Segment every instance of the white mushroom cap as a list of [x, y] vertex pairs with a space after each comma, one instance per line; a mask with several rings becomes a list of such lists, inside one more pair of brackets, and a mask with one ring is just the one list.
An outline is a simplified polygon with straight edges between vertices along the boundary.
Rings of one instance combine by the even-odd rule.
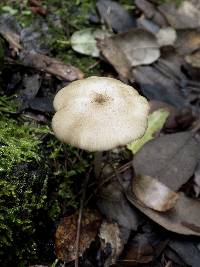
[[53, 130], [57, 138], [62, 141], [70, 144], [76, 147], [90, 151], [104, 151], [112, 149], [119, 146], [124, 145], [132, 141], [141, 137], [145, 132], [147, 125], [147, 118], [149, 107], [147, 100], [144, 97], [140, 96], [136, 90], [116, 79], [105, 77], [98, 77], [94, 76], [82, 80], [74, 81], [59, 91], [55, 97], [54, 102], [54, 108], [57, 111], [53, 118], [52, 123]]

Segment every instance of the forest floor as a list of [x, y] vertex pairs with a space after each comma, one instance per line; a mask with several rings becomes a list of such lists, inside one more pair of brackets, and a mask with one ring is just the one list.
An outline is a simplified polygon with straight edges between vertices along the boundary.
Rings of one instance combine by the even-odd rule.
[[[121, 0], [117, 1], [103, 0], [68, 1], [50, 0], [1, 0], [0, 7], [0, 178], [0, 258], [1, 266], [41, 266], [56, 267], [67, 266], [98, 267], [114, 266], [169, 267], [199, 267], [200, 253], [200, 129], [200, 0], [151, 0]], [[125, 146], [103, 153], [103, 161], [100, 179], [96, 179], [93, 167], [94, 154], [62, 143], [54, 136], [51, 125], [52, 118], [54, 114], [53, 99], [58, 91], [72, 82], [92, 76], [112, 77], [132, 86], [149, 101], [150, 107], [147, 130], [142, 138]]]

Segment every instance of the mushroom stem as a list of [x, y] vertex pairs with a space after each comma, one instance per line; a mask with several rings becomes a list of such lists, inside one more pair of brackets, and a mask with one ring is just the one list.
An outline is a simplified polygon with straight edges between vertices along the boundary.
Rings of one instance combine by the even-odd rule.
[[94, 170], [96, 179], [98, 179], [100, 175], [101, 171], [101, 167], [102, 161], [103, 152], [95, 152], [94, 155]]

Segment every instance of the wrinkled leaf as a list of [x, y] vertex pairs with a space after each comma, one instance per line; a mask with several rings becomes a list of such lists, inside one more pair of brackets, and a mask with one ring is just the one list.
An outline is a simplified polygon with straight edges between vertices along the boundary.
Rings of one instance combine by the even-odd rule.
[[169, 115], [169, 112], [163, 109], [160, 109], [153, 112], [153, 113], [149, 115], [148, 120], [148, 127], [143, 137], [127, 145], [127, 148], [132, 151], [133, 154], [140, 150], [141, 147], [147, 142], [152, 139], [153, 139], [153, 135], [157, 132], [161, 130]]
[[136, 152], [133, 163], [136, 175], [147, 175], [153, 177], [157, 179], [171, 189], [171, 190], [176, 191], [184, 184], [186, 183], [193, 174], [198, 162], [199, 152], [199, 145], [190, 132], [180, 132], [182, 133], [171, 134], [162, 136], [154, 139], [145, 144], [137, 154]]
[[[56, 231], [55, 239], [56, 255], [59, 259], [69, 262], [76, 259], [76, 238], [77, 232], [78, 212], [68, 217], [63, 218], [60, 223]], [[96, 237], [101, 224], [101, 216], [97, 211], [93, 210], [85, 209], [83, 213], [81, 224], [80, 240], [79, 245], [79, 255], [82, 256], [83, 252], [89, 247], [91, 243]]]
[[180, 194], [180, 196], [174, 208], [166, 212], [158, 212], [144, 206], [136, 197], [132, 192], [131, 188], [128, 189], [127, 196], [128, 200], [136, 207], [142, 212], [154, 221], [162, 226], [168, 230], [181, 234], [188, 235], [195, 235], [200, 236], [200, 202], [194, 199], [188, 198], [184, 194]]
[[90, 28], [78, 31], [77, 31], [71, 35], [71, 45], [73, 49], [74, 50], [82, 54], [89, 55], [95, 57], [99, 57], [100, 52], [97, 46], [97, 39], [102, 39], [105, 37], [110, 35], [107, 31], [101, 30], [100, 29], [94, 30]]
[[[102, 41], [104, 42], [99, 44], [100, 49], [105, 58], [110, 62], [117, 71], [122, 68], [121, 65], [126, 69], [122, 72], [127, 75], [132, 67], [145, 64], [150, 64], [155, 61], [159, 58], [160, 54], [159, 46], [154, 35], [146, 30], [140, 29], [132, 29], [127, 32], [116, 35], [112, 37], [106, 38], [107, 39]], [[110, 51], [115, 51], [111, 54]], [[118, 73], [121, 74], [122, 71]]]

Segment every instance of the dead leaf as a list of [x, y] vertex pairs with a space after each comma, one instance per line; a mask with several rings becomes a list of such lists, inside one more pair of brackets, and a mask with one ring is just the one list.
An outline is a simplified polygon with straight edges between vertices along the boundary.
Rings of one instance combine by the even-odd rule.
[[72, 81], [74, 80], [83, 78], [83, 74], [78, 68], [71, 66], [73, 65], [66, 64], [57, 59], [49, 57], [45, 55], [39, 53], [35, 53], [24, 51], [20, 53], [20, 60], [24, 66], [25, 66], [37, 69], [37, 70], [46, 72], [57, 76], [65, 80]]
[[158, 43], [161, 47], [164, 46], [173, 46], [177, 38], [177, 35], [175, 29], [171, 27], [167, 27], [165, 28], [161, 28], [156, 34], [156, 36]]
[[190, 132], [182, 132], [173, 134], [165, 135], [154, 139], [145, 144], [139, 152], [135, 155], [133, 163], [136, 175], [147, 175], [153, 177], [157, 179], [171, 189], [171, 190], [176, 191], [184, 184], [188, 181], [188, 180], [193, 174], [198, 162], [199, 152], [199, 145]]
[[131, 187], [127, 192], [127, 197], [130, 202], [142, 212], [154, 221], [162, 226], [168, 230], [181, 234], [188, 235], [193, 235], [200, 236], [200, 201], [186, 197], [184, 194], [180, 193], [180, 196], [174, 208], [166, 212], [158, 212], [144, 206], [136, 197], [132, 192]]
[[34, 74], [32, 75], [25, 75], [23, 79], [23, 85], [24, 89], [21, 93], [22, 98], [26, 100], [30, 100], [35, 98], [37, 94], [41, 84], [40, 79], [40, 78], [39, 74]]
[[99, 237], [101, 241], [101, 248], [104, 250], [107, 248], [105, 247], [109, 245], [111, 250], [111, 254], [109, 258], [106, 261], [104, 266], [106, 267], [110, 266], [115, 263], [123, 250], [124, 246], [124, 242], [123, 240], [122, 233], [117, 223], [113, 223], [103, 222], [100, 229]]
[[186, 55], [191, 53], [200, 48], [200, 32], [197, 30], [181, 30], [177, 31], [177, 38], [175, 43], [175, 47], [177, 51], [180, 55]]
[[21, 31], [20, 36], [20, 40], [24, 49], [28, 51], [39, 53], [46, 54], [49, 52], [50, 48], [50, 44], [53, 37], [51, 32], [50, 34], [49, 25], [45, 21], [38, 18], [39, 19], [35, 19], [33, 23], [27, 27], [23, 28]]
[[114, 67], [119, 73], [126, 77], [132, 67], [145, 64], [150, 64], [155, 61], [159, 58], [160, 54], [159, 46], [156, 40], [156, 37], [151, 33], [143, 29], [133, 29], [125, 33], [123, 33], [104, 39], [103, 43], [98, 44], [103, 55]]
[[47, 14], [47, 9], [43, 7], [41, 2], [37, 0], [29, 0], [28, 3], [29, 8], [33, 13], [38, 14], [42, 16], [46, 16]]
[[169, 246], [185, 263], [190, 266], [195, 267], [199, 267], [200, 257], [200, 252], [193, 242], [192, 242], [188, 240], [173, 240], [169, 242]]
[[132, 187], [132, 191], [141, 202], [146, 206], [152, 209], [162, 212], [169, 210], [174, 207], [179, 197], [179, 195], [175, 192], [171, 190], [166, 186], [165, 185], [154, 178], [149, 176], [137, 176], [133, 178]]
[[29, 102], [29, 107], [33, 110], [38, 111], [44, 113], [54, 113], [53, 103], [53, 99], [49, 99], [51, 98], [44, 96], [46, 97], [36, 97], [30, 101]]
[[123, 8], [123, 6], [118, 3], [114, 1], [108, 0], [98, 0], [96, 5], [98, 13], [99, 13], [102, 21], [107, 25], [108, 29], [112, 29], [117, 32], [123, 32], [128, 30], [136, 26], [136, 21], [133, 16], [133, 14], [131, 14]]
[[191, 29], [198, 28], [200, 25], [200, 14], [199, 10], [196, 5], [193, 4], [192, 1], [187, 0], [180, 2], [180, 5], [178, 5], [174, 2], [170, 1], [169, 3], [165, 3], [159, 6], [158, 8], [160, 11], [165, 17], [171, 26], [175, 28], [176, 29]]
[[141, 28], [146, 30], [150, 32], [155, 35], [156, 35], [156, 32], [157, 34], [160, 28], [159, 26], [150, 20], [146, 19], [144, 16], [140, 16], [137, 20], [138, 29], [139, 28]]
[[109, 220], [117, 222], [119, 225], [132, 230], [136, 230], [139, 224], [142, 220], [137, 212], [134, 211], [130, 206], [124, 195], [121, 185], [120, 186], [118, 182], [113, 181], [108, 184], [103, 186], [100, 191], [98, 197], [97, 205], [103, 215]]
[[141, 10], [144, 14], [146, 18], [152, 21], [162, 27], [164, 27], [168, 26], [167, 22], [165, 18], [155, 7], [155, 5], [154, 5], [147, 0], [135, 0], [135, 4], [137, 8]]
[[138, 266], [138, 264], [147, 263], [151, 262], [153, 260], [154, 256], [154, 250], [152, 246], [146, 236], [143, 234], [138, 233], [132, 240], [128, 242], [126, 249], [125, 256], [122, 260], [120, 260], [118, 261], [124, 265], [122, 266], [130, 267], [134, 266]]
[[9, 44], [12, 49], [13, 49], [15, 53], [18, 53], [22, 48], [21, 44], [20, 43], [20, 34], [21, 28], [20, 26], [13, 16], [9, 14], [2, 14], [0, 17], [0, 33], [3, 37]]
[[[180, 80], [178, 85], [175, 78], [173, 78], [173, 73], [170, 66], [165, 65], [165, 71], [161, 72], [157, 67], [156, 63], [156, 68], [152, 66], [143, 66], [137, 67], [132, 70], [132, 75], [136, 82], [140, 84], [141, 90], [146, 97], [151, 100], [163, 101], [176, 107], [181, 107], [185, 106], [186, 102], [186, 101], [180, 89]], [[178, 71], [176, 73], [178, 76]]]
[[[78, 212], [68, 217], [63, 218], [60, 223], [56, 231], [55, 239], [56, 255], [59, 259], [69, 262], [75, 260], [76, 254], [76, 244], [75, 246], [77, 231]], [[87, 209], [83, 211], [83, 215], [81, 225], [80, 241], [79, 248], [79, 255], [82, 256], [83, 252], [89, 247], [91, 243], [96, 237], [101, 224], [101, 215], [96, 211]]]
[[186, 56], [185, 58], [186, 62], [192, 66], [192, 67], [196, 68], [200, 68], [200, 52], [199, 50], [191, 54]]
[[200, 163], [198, 163], [198, 165], [195, 171], [194, 176], [194, 189], [196, 197], [199, 197], [200, 193]]
[[103, 55], [121, 76], [125, 78], [129, 77], [130, 65], [123, 52], [119, 50], [114, 41], [112, 38], [105, 38], [105, 39], [98, 42], [98, 46]]

